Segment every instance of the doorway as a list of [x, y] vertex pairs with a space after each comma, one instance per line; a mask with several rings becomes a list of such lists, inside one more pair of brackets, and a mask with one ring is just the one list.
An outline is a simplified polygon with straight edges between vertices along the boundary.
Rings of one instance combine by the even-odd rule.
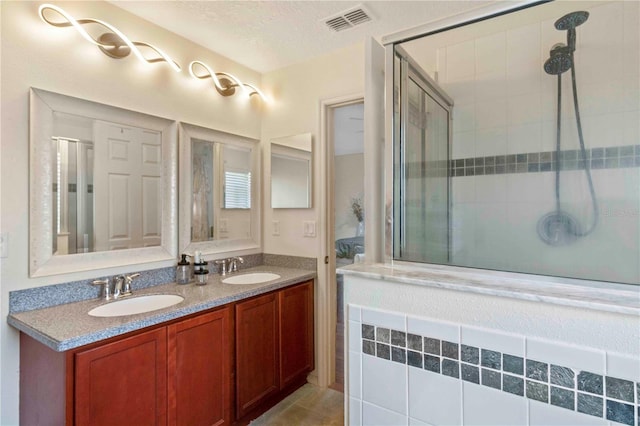
[[335, 273], [335, 269], [359, 261], [364, 252], [364, 223], [365, 219], [364, 202], [364, 105], [362, 99], [354, 100], [330, 106], [328, 113], [328, 130], [327, 135], [329, 171], [328, 215], [329, 219], [328, 234], [329, 244], [330, 268], [328, 275], [331, 282], [331, 288], [335, 289], [335, 308], [332, 315], [335, 315], [335, 349], [334, 353], [335, 379], [331, 387], [344, 392], [345, 313], [343, 307], [343, 283], [342, 276]]

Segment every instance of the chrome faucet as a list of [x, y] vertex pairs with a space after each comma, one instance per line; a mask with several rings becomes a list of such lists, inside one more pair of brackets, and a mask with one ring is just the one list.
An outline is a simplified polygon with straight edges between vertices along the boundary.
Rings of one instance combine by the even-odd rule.
[[132, 295], [132, 286], [131, 286], [133, 279], [139, 276], [139, 273], [128, 275], [120, 275], [113, 278], [113, 290], [110, 284], [110, 279], [108, 278], [101, 280], [95, 280], [91, 283], [94, 285], [102, 285], [103, 287], [101, 298], [105, 300], [111, 300]]
[[225, 276], [228, 271], [229, 263], [229, 259], [219, 259], [221, 260], [216, 260], [214, 263], [219, 266], [218, 267], [218, 271], [221, 276]]
[[134, 279], [140, 276], [139, 272], [134, 274], [124, 276], [124, 284], [122, 290], [122, 296], [127, 296], [132, 295], [132, 283]]
[[238, 263], [239, 261], [241, 265], [242, 264], [244, 263], [244, 259], [241, 257], [234, 257], [229, 259], [230, 261], [229, 272], [237, 272], [238, 270]]
[[230, 257], [232, 258], [221, 259], [214, 262], [218, 267], [218, 271], [220, 275], [225, 276], [227, 273], [236, 272], [238, 271], [238, 263], [243, 264], [245, 260], [241, 257]]
[[102, 293], [100, 297], [105, 300], [110, 300], [113, 298], [111, 292], [110, 282], [109, 278], [105, 278], [107, 279], [100, 280], [96, 280], [92, 281], [92, 285], [102, 285], [103, 287]]

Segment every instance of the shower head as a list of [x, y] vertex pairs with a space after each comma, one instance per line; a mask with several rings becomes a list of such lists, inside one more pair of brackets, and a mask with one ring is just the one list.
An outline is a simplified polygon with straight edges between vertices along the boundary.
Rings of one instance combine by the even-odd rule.
[[567, 14], [557, 20], [554, 25], [556, 29], [561, 30], [569, 30], [574, 29], [578, 26], [586, 22], [589, 16], [589, 12], [585, 11], [576, 11]]
[[550, 58], [543, 65], [545, 72], [551, 75], [559, 75], [569, 70], [573, 65], [573, 61], [571, 51], [565, 44], [556, 44], [550, 52]]

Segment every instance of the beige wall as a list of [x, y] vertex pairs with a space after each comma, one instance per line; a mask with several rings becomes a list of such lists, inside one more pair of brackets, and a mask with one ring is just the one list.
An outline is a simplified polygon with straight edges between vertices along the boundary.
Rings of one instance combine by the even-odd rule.
[[[321, 169], [320, 124], [320, 101], [352, 94], [361, 94], [364, 89], [364, 47], [362, 43], [318, 57], [306, 62], [281, 69], [264, 75], [262, 84], [271, 88], [277, 101], [265, 112], [262, 123], [263, 161], [265, 176], [270, 176], [270, 150], [267, 143], [270, 139], [302, 133], [313, 133], [313, 197], [311, 209], [271, 209], [270, 204], [271, 195], [269, 178], [264, 179], [263, 244], [265, 252], [279, 254], [294, 254], [300, 256], [316, 257], [320, 255], [322, 244], [319, 238], [303, 238], [303, 221], [320, 221], [322, 216], [319, 206], [321, 181], [325, 175]], [[280, 222], [280, 236], [272, 236], [273, 220]]]
[[357, 220], [352, 211], [351, 204], [352, 198], [357, 196], [364, 197], [364, 154], [352, 154], [350, 155], [336, 156], [334, 165], [335, 175], [335, 239], [346, 238], [355, 236], [357, 225]]
[[[160, 46], [183, 67], [183, 72], [176, 73], [164, 65], [146, 66], [133, 57], [120, 60], [110, 59], [86, 41], [72, 28], [54, 28], [42, 22], [36, 13], [40, 2], [1, 2], [1, 137], [0, 210], [1, 230], [9, 235], [9, 257], [1, 260], [0, 282], [1, 286], [2, 318], [8, 315], [8, 295], [10, 291], [94, 277], [98, 272], [70, 274], [30, 280], [28, 273], [28, 89], [35, 87], [262, 140], [299, 133], [312, 132], [314, 139], [314, 200], [312, 209], [271, 211], [269, 204], [270, 149], [264, 149], [264, 211], [263, 216], [264, 252], [316, 257], [321, 250], [320, 238], [302, 238], [302, 220], [320, 221], [318, 203], [321, 171], [319, 165], [319, 100], [363, 91], [364, 53], [362, 44], [351, 47], [267, 74], [263, 76], [105, 2], [77, 2], [55, 3], [77, 18], [97, 18], [111, 23], [131, 38]], [[242, 80], [260, 85], [276, 101], [262, 114], [260, 102], [244, 101], [237, 97], [224, 98], [190, 78], [186, 66], [196, 58], [217, 69], [231, 72]], [[18, 333], [1, 321], [0, 382], [3, 390], [0, 402], [0, 425], [18, 424], [18, 380], [19, 364]], [[281, 220], [281, 235], [272, 238], [270, 224], [273, 219]], [[122, 272], [114, 268], [99, 273], [105, 275]]]
[[146, 66], [132, 56], [121, 60], [110, 59], [85, 40], [72, 28], [55, 28], [42, 22], [38, 16], [38, 2], [0, 2], [1, 12], [1, 111], [1, 228], [9, 237], [9, 257], [1, 260], [1, 341], [0, 368], [2, 392], [0, 403], [0, 425], [18, 424], [18, 332], [6, 325], [9, 291], [117, 273], [116, 269], [98, 272], [73, 274], [34, 279], [28, 278], [28, 155], [28, 93], [30, 86], [147, 113], [253, 138], [260, 139], [261, 110], [259, 102], [249, 102], [238, 97], [223, 98], [213, 89], [202, 89], [206, 84], [193, 80], [188, 73], [187, 66], [191, 60], [198, 59], [220, 70], [231, 72], [242, 80], [261, 85], [261, 75], [105, 2], [79, 2], [55, 3], [77, 18], [97, 18], [109, 22], [133, 39], [158, 45], [182, 66], [184, 72], [176, 73], [164, 64]]

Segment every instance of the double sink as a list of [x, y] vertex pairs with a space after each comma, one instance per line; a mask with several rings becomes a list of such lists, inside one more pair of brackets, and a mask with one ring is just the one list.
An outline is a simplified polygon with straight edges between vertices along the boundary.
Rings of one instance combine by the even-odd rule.
[[[185, 300], [182, 296], [171, 294], [154, 294], [129, 298], [120, 300], [95, 307], [88, 312], [89, 316], [100, 317], [114, 317], [138, 314], [149, 312], [169, 307], [177, 304]], [[222, 280], [223, 284], [242, 285], [257, 284], [275, 280], [281, 277], [280, 275], [268, 272], [257, 272], [231, 276]]]

